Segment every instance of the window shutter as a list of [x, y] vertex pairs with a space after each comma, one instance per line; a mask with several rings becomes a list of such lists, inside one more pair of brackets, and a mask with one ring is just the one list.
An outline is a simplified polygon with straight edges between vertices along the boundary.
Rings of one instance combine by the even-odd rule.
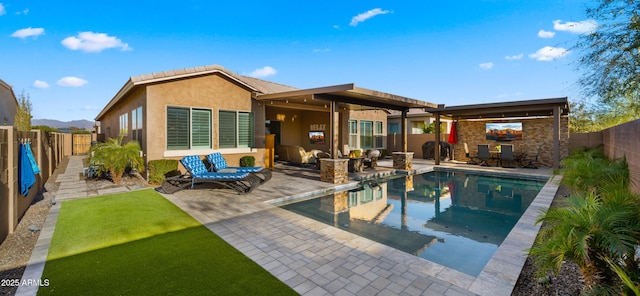
[[219, 111], [219, 148], [236, 148], [237, 146], [236, 131], [237, 130], [236, 123], [236, 112], [224, 111]]
[[211, 110], [192, 109], [192, 149], [204, 149], [211, 148]]
[[245, 112], [238, 112], [238, 143], [239, 143], [238, 147], [247, 148], [254, 147], [254, 120], [253, 113]]
[[189, 109], [179, 108], [167, 108], [167, 149], [172, 150], [189, 149]]

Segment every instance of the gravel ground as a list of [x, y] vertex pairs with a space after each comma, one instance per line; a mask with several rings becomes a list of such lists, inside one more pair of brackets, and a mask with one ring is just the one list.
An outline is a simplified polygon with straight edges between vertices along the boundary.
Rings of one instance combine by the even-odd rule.
[[[548, 274], [548, 280], [540, 280], [534, 274], [537, 269], [533, 266], [531, 257], [527, 259], [512, 293], [512, 295], [522, 296], [537, 295], [559, 295], [563, 296], [570, 295], [580, 295], [585, 286], [581, 273], [577, 265], [572, 262], [564, 262], [558, 275]], [[567, 199], [566, 195], [567, 191], [565, 187], [561, 186], [555, 196], [551, 207], [557, 206], [562, 201]]]
[[[35, 226], [41, 229], [49, 212], [50, 200], [39, 196], [27, 211], [19, 223], [14, 233], [8, 236], [0, 246], [0, 279], [20, 279], [40, 233], [29, 230], [29, 226]], [[585, 286], [578, 267], [570, 262], [564, 264], [558, 276], [549, 275], [549, 281], [543, 284], [534, 275], [535, 269], [530, 258], [528, 258], [511, 295], [579, 295]], [[106, 180], [88, 180], [87, 185], [89, 191], [94, 190], [114, 187], [114, 184]], [[131, 177], [123, 179], [125, 186], [132, 188], [149, 185], [143, 184], [140, 178]], [[14, 295], [17, 287], [0, 286], [0, 295]], [[554, 206], [559, 201], [565, 199], [566, 190], [561, 186], [554, 200]], [[54, 191], [58, 184], [48, 183], [46, 188]], [[50, 180], [54, 180], [58, 175], [54, 172]], [[66, 162], [59, 167], [66, 167]]]

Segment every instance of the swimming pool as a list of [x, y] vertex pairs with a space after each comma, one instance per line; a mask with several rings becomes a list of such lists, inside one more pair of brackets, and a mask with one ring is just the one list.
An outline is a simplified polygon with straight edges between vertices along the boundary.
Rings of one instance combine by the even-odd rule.
[[441, 172], [437, 171], [418, 175], [396, 176], [366, 181], [357, 189], [339, 192], [313, 199], [292, 203], [280, 207], [389, 246], [474, 276], [478, 275], [544, 185], [545, 181], [514, 179], [476, 175], [463, 172]]

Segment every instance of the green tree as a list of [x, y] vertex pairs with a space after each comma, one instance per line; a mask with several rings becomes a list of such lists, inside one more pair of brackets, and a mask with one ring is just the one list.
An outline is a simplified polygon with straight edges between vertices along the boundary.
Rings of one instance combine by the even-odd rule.
[[91, 159], [91, 163], [100, 166], [99, 172], [109, 172], [113, 182], [116, 184], [120, 184], [123, 175], [126, 169], [129, 168], [139, 170], [144, 170], [144, 161], [140, 154], [141, 147], [137, 141], [130, 141], [126, 143], [122, 144], [122, 137], [117, 138], [111, 138], [106, 142], [97, 144], [90, 149]]
[[14, 120], [14, 125], [18, 130], [23, 131], [27, 131], [31, 130], [32, 106], [29, 94], [25, 94], [24, 89], [21, 94], [17, 98], [18, 102], [18, 106]]
[[56, 128], [44, 125], [40, 125], [36, 126], [33, 126], [30, 128], [34, 129], [41, 130], [45, 132], [58, 132], [60, 131]]
[[600, 0], [596, 7], [587, 8], [587, 15], [597, 21], [597, 29], [581, 36], [576, 46], [581, 53], [578, 63], [582, 76], [579, 83], [587, 97], [598, 98], [602, 104], [608, 107], [611, 113], [606, 117], [612, 121], [625, 121], [640, 118], [640, 98], [638, 94], [640, 83], [640, 1], [632, 0]]
[[[435, 133], [435, 122], [433, 122], [428, 125], [426, 124], [422, 124], [422, 129], [423, 133], [428, 134]], [[441, 123], [440, 127], [440, 131], [441, 133], [444, 132], [444, 127]]]

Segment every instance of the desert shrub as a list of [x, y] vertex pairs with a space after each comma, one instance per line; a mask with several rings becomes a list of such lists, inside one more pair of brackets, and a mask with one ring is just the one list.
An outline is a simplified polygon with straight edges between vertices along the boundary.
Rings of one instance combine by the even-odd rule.
[[161, 184], [164, 180], [167, 173], [178, 170], [178, 160], [162, 159], [160, 160], [152, 160], [148, 162], [149, 170], [149, 183], [154, 184]]
[[140, 171], [144, 170], [144, 161], [140, 154], [140, 144], [136, 141], [130, 141], [126, 143], [122, 144], [122, 137], [117, 138], [110, 138], [107, 142], [101, 143], [91, 147], [90, 153], [91, 157], [90, 162], [91, 163], [100, 167], [98, 173], [102, 174], [106, 172], [110, 174], [112, 181], [116, 184], [120, 184], [123, 174], [127, 168], [134, 169]]
[[640, 278], [638, 271], [639, 260], [636, 256], [636, 250], [640, 245], [640, 197], [629, 190], [629, 177], [628, 166], [624, 158], [611, 161], [598, 149], [584, 149], [571, 154], [564, 162], [564, 167], [560, 172], [564, 175], [562, 183], [574, 189], [566, 205], [549, 209], [536, 222], [547, 224], [540, 231], [537, 243], [531, 248], [530, 253], [538, 269], [540, 275], [549, 270], [558, 273], [564, 260], [568, 260], [578, 264], [584, 277], [588, 292], [592, 294], [625, 294], [636, 290], [636, 284]]
[[243, 156], [240, 160], [240, 166], [243, 167], [251, 167], [255, 166], [255, 157], [251, 156]]

